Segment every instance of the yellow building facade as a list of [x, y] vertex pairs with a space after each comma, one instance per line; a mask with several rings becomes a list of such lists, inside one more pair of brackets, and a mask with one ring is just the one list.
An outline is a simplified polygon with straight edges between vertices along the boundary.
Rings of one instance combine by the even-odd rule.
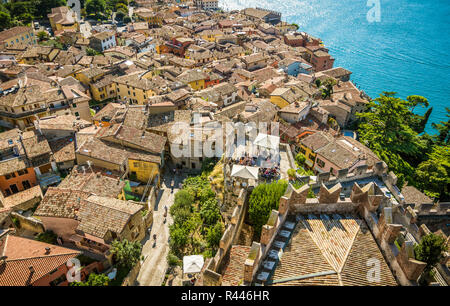
[[192, 88], [192, 89], [196, 91], [201, 90], [205, 88], [205, 80], [203, 79], [201, 80], [193, 81], [187, 84]]
[[3, 46], [8, 47], [13, 47], [14, 45], [25, 44], [37, 44], [37, 39], [32, 28], [23, 26], [17, 26], [19, 27], [14, 27], [4, 31], [0, 32], [0, 42]]
[[131, 159], [127, 160], [129, 161], [129, 172], [131, 176], [135, 176], [137, 180], [143, 183], [146, 183], [150, 180], [148, 179], [153, 180], [157, 174], [158, 176], [159, 174], [159, 165], [156, 163], [134, 159], [129, 158]]
[[154, 91], [150, 89], [145, 89], [121, 83], [115, 82], [117, 96], [119, 100], [128, 100], [134, 104], [139, 104], [141, 105], [146, 104], [147, 99], [150, 97], [155, 95]]
[[308, 167], [312, 168], [314, 165], [316, 157], [317, 154], [312, 151], [313, 150], [307, 147], [302, 144], [300, 144], [300, 148], [299, 150], [305, 157], [305, 163]]

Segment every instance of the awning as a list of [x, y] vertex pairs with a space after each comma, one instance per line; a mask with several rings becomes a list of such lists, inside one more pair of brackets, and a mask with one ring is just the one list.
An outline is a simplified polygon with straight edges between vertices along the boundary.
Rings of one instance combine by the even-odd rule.
[[190, 273], [200, 273], [204, 264], [204, 259], [202, 255], [192, 255], [190, 256], [184, 256], [183, 259], [183, 273], [187, 274]]
[[259, 167], [246, 166], [242, 165], [233, 165], [232, 171], [231, 172], [231, 176], [234, 177], [238, 177], [246, 179], [250, 179], [257, 180], [258, 178], [258, 173]]
[[258, 146], [275, 150], [278, 150], [279, 148], [280, 138], [276, 136], [261, 133], [259, 134], [258, 134], [254, 141], [254, 144]]

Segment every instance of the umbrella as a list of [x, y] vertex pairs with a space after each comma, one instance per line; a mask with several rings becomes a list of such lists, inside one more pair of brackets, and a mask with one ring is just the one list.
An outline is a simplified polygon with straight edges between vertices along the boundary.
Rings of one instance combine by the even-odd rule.
[[183, 259], [183, 273], [187, 274], [190, 273], [197, 273], [201, 272], [201, 270], [204, 264], [204, 259], [202, 255], [193, 255], [189, 256], [184, 256]]

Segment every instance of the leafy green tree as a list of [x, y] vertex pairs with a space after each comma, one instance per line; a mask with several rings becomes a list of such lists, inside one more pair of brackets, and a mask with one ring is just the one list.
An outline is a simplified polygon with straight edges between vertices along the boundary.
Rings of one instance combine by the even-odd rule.
[[102, 53], [100, 52], [99, 52], [89, 47], [87, 47], [86, 50], [86, 55], [91, 56], [99, 55]]
[[449, 188], [450, 184], [450, 146], [439, 146], [437, 145], [433, 147], [433, 151], [428, 155], [429, 159], [419, 164], [416, 171], [417, 183], [422, 190], [429, 196], [445, 201], [450, 200], [450, 192]]
[[41, 41], [48, 39], [49, 37], [48, 33], [45, 31], [39, 31], [37, 34], [38, 40]]
[[170, 237], [170, 241], [169, 244], [172, 251], [173, 252], [178, 255], [181, 255], [184, 248], [188, 243], [189, 241], [189, 232], [187, 228], [183, 226], [183, 224], [173, 222], [175, 223], [169, 226]]
[[110, 280], [109, 279], [107, 275], [103, 274], [90, 273], [88, 277], [88, 280], [84, 282], [74, 282], [70, 283], [70, 286], [108, 286]]
[[185, 209], [190, 210], [191, 206], [192, 205], [194, 201], [194, 197], [187, 191], [182, 189], [183, 190], [179, 190], [175, 195], [174, 202], [170, 209], [170, 213], [173, 214], [178, 210], [181, 209]]
[[294, 170], [296, 169], [291, 169], [293, 168], [289, 169], [288, 168], [287, 173], [289, 177], [290, 178], [295, 178], [296, 171]]
[[173, 218], [174, 222], [174, 223], [181, 224], [187, 221], [191, 217], [192, 213], [190, 209], [182, 207], [174, 211], [171, 210], [171, 214]]
[[259, 236], [261, 232], [263, 225], [267, 222], [270, 215], [272, 209], [278, 209], [279, 201], [281, 197], [285, 192], [288, 184], [284, 179], [279, 181], [266, 184], [261, 184], [256, 187], [252, 192], [249, 199], [249, 215], [250, 219], [254, 226], [256, 236]]
[[214, 249], [218, 247], [222, 236], [223, 234], [223, 226], [221, 222], [219, 220], [214, 226], [210, 227], [207, 231], [206, 240], [208, 244], [208, 246]]
[[379, 97], [368, 104], [371, 111], [357, 114], [362, 120], [358, 132], [362, 143], [366, 145], [376, 153], [380, 159], [386, 162], [389, 167], [398, 176], [398, 186], [401, 188], [406, 178], [409, 182], [413, 181], [414, 168], [405, 160], [405, 157], [418, 155], [423, 147], [423, 143], [417, 132], [412, 128], [416, 118], [409, 108], [412, 105], [410, 101], [406, 101], [396, 97], [394, 92], [383, 92]]
[[115, 6], [116, 11], [123, 10], [121, 11], [127, 12], [128, 10], [128, 9], [127, 5], [126, 5], [122, 3], [120, 3], [116, 4], [116, 8]]
[[10, 14], [2, 11], [0, 11], [0, 30], [2, 30], [2, 31], [9, 28], [11, 25], [11, 18]]
[[322, 96], [324, 100], [325, 99], [330, 98], [332, 93], [333, 93], [333, 85], [334, 87], [337, 83], [335, 79], [331, 78], [327, 78], [326, 80], [320, 83], [321, 85]]
[[57, 236], [53, 231], [49, 230], [41, 233], [40, 233], [36, 236], [36, 240], [42, 242], [44, 242], [50, 244], [56, 244], [57, 240]]
[[411, 108], [411, 112], [413, 112], [415, 107], [419, 105], [420, 106], [424, 107], [428, 107], [429, 106], [429, 102], [428, 101], [425, 97], [417, 95], [411, 95], [406, 98], [406, 99], [409, 103], [409, 105]]
[[90, 14], [94, 14], [97, 15], [102, 13], [105, 12], [106, 8], [106, 4], [105, 0], [87, 0], [85, 4], [86, 13], [90, 15]]
[[207, 173], [211, 172], [216, 164], [216, 160], [213, 158], [204, 158], [203, 162], [202, 160], [201, 171], [203, 172], [207, 172]]
[[139, 260], [141, 255], [142, 246], [138, 241], [131, 242], [126, 239], [121, 241], [115, 240], [112, 242], [110, 251], [113, 256], [119, 267], [130, 270]]
[[443, 258], [443, 254], [447, 249], [446, 242], [444, 238], [440, 235], [430, 233], [422, 238], [421, 242], [415, 246], [415, 258], [426, 263], [427, 264], [424, 270], [425, 276], [430, 275], [432, 270], [439, 262]]
[[117, 12], [115, 16], [115, 20], [118, 21], [123, 21], [124, 17], [126, 16], [126, 12], [122, 11], [124, 10], [121, 10], [117, 11]]
[[32, 14], [28, 13], [24, 13], [20, 15], [19, 18], [24, 24], [29, 24], [33, 21], [33, 17], [34, 18]]
[[295, 157], [295, 160], [299, 166], [303, 166], [306, 160], [306, 158], [302, 153], [298, 153]]
[[167, 256], [167, 261], [170, 267], [174, 267], [175, 266], [181, 265], [181, 262], [179, 258], [175, 255], [169, 252], [169, 254]]
[[202, 202], [200, 210], [200, 215], [205, 225], [212, 225], [216, 223], [221, 217], [218, 205], [217, 206], [217, 202], [214, 198], [206, 200], [203, 204]]
[[133, 20], [127, 15], [125, 17], [124, 15], [123, 22], [125, 23], [129, 23]]
[[5, 4], [10, 13], [11, 17], [19, 19], [20, 16], [27, 13], [33, 15], [36, 13], [37, 9], [36, 3], [29, 1], [18, 1], [16, 2], [12, 2]]
[[432, 127], [438, 131], [438, 135], [436, 138], [436, 142], [439, 144], [450, 144], [450, 108], [446, 106], [446, 113], [447, 111], [446, 117], [449, 118], [447, 121], [441, 121], [437, 124], [433, 122]]

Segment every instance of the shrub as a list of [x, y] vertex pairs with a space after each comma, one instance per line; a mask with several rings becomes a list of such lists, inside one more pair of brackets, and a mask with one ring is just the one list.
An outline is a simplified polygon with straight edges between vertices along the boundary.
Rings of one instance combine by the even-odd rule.
[[130, 17], [128, 15], [124, 17], [123, 20], [124, 23], [130, 23], [132, 21]]
[[167, 261], [169, 265], [169, 266], [173, 267], [181, 264], [181, 260], [175, 255], [171, 253], [170, 252], [167, 256]]
[[421, 243], [415, 246], [415, 255], [416, 259], [425, 262], [427, 265], [423, 273], [430, 273], [433, 268], [437, 265], [442, 258], [443, 254], [446, 250], [446, 241], [442, 236], [431, 233], [422, 238]]
[[74, 282], [70, 283], [70, 286], [108, 286], [110, 280], [109, 279], [107, 275], [103, 274], [100, 274], [92, 273], [90, 274], [89, 275], [88, 280], [84, 282]]
[[174, 204], [170, 207], [170, 212], [173, 216], [176, 212], [176, 211], [181, 209], [190, 210], [191, 207], [194, 201], [192, 194], [185, 190], [179, 190], [175, 195]]
[[291, 178], [295, 178], [295, 173], [296, 173], [295, 169], [291, 169], [293, 168], [287, 170], [288, 177], [289, 176]]
[[36, 236], [36, 240], [50, 244], [56, 244], [57, 240], [57, 235], [52, 231], [46, 231], [42, 233], [40, 233]]
[[212, 225], [216, 223], [220, 218], [220, 212], [218, 207], [217, 202], [213, 197], [212, 199], [208, 199], [208, 200], [201, 204], [200, 213], [200, 215], [205, 225]]
[[306, 160], [306, 158], [302, 153], [298, 153], [295, 157], [295, 159], [299, 166], [303, 166]]
[[116, 261], [118, 266], [129, 270], [139, 261], [141, 254], [142, 246], [139, 242], [135, 241], [136, 242], [129, 242], [126, 238], [122, 241], [114, 240], [111, 245], [110, 251]]
[[207, 229], [206, 241], [208, 242], [208, 246], [212, 248], [215, 248], [219, 246], [220, 240], [222, 236], [223, 232], [223, 226], [221, 222], [217, 222], [215, 225]]
[[283, 180], [278, 181], [269, 184], [261, 184], [256, 187], [253, 191], [250, 196], [249, 203], [249, 215], [250, 219], [253, 223], [256, 236], [259, 236], [263, 225], [267, 222], [270, 215], [272, 209], [278, 209], [279, 201], [281, 197], [285, 192], [288, 184]]
[[188, 242], [188, 237], [189, 231], [183, 226], [184, 225], [179, 223], [175, 223], [171, 225], [170, 225], [169, 229], [170, 233], [170, 246], [172, 251], [176, 254], [182, 254], [182, 251], [187, 244]]

